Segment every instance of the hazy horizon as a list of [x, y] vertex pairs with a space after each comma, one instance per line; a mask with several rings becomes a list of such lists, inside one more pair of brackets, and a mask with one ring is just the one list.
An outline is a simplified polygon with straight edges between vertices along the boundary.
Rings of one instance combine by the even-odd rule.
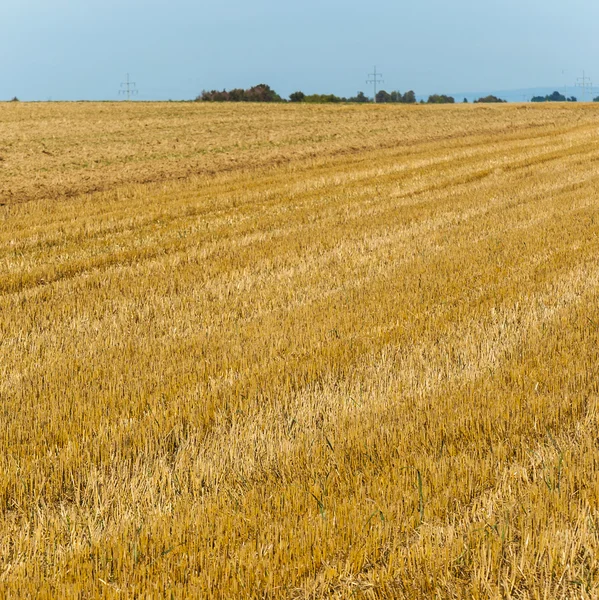
[[116, 100], [127, 71], [136, 83], [140, 100], [192, 99], [204, 89], [221, 89], [267, 83], [285, 97], [299, 89], [307, 93], [332, 93], [348, 97], [360, 90], [371, 96], [373, 88], [364, 83], [375, 64], [384, 77], [383, 89], [405, 91], [412, 88], [421, 97], [432, 93], [555, 88], [581, 98], [582, 92], [573, 86], [584, 70], [592, 80], [591, 58], [599, 49], [599, 43], [591, 34], [591, 25], [599, 15], [599, 6], [576, 0], [567, 6], [554, 0], [545, 3], [541, 11], [533, 0], [480, 3], [469, 0], [458, 0], [451, 5], [435, 0], [420, 5], [380, 1], [368, 4], [308, 0], [289, 6], [267, 0], [249, 3], [233, 0], [227, 5], [197, 5], [190, 0], [157, 1], [117, 0], [57, 0], [50, 5], [42, 0], [24, 0], [8, 4], [0, 10], [5, 32], [0, 40], [4, 61], [0, 83], [0, 100], [16, 96], [23, 100]]

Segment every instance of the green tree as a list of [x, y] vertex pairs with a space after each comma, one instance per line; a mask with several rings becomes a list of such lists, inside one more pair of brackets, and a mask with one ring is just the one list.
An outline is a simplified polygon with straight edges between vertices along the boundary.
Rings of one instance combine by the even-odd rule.
[[260, 84], [245, 90], [240, 88], [236, 88], [230, 91], [224, 90], [222, 92], [214, 90], [210, 91], [203, 90], [201, 95], [196, 98], [196, 101], [218, 102], [278, 102], [282, 101], [280, 96], [266, 84]]
[[384, 90], [380, 90], [376, 95], [376, 102], [379, 103], [387, 103], [391, 102], [391, 95], [387, 92]]
[[266, 84], [259, 84], [245, 91], [245, 97], [247, 101], [254, 102], [279, 102], [282, 100], [279, 95]]
[[349, 102], [362, 103], [369, 103], [370, 99], [365, 95], [363, 91], [359, 91], [355, 97], [352, 97], [348, 99]]
[[231, 90], [228, 93], [228, 101], [235, 102], [239, 102], [246, 101], [245, 92], [245, 90], [238, 88]]
[[311, 103], [338, 103], [346, 101], [346, 99], [337, 96], [333, 94], [314, 94], [305, 96], [304, 102]]
[[547, 97], [548, 101], [559, 102], [561, 102], [566, 101], [566, 97], [562, 94], [557, 91], [554, 91], [551, 95]]
[[305, 98], [305, 94], [301, 91], [297, 91], [293, 93], [289, 97], [291, 102], [303, 102]]
[[577, 100], [573, 97], [569, 99], [565, 96], [557, 91], [554, 91], [552, 94], [544, 96], [534, 96], [531, 100], [531, 102], [558, 102], [573, 101]]
[[498, 96], [491, 95], [487, 95], [489, 96], [482, 97], [474, 101], [476, 103], [503, 103], [507, 102], [507, 101], [497, 97]]
[[441, 94], [434, 94], [429, 96], [427, 103], [432, 104], [451, 104], [455, 103], [455, 99], [453, 97]]

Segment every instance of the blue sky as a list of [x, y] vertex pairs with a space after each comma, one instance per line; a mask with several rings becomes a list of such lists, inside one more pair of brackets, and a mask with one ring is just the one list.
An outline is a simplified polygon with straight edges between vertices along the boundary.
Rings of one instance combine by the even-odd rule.
[[269, 0], [231, 0], [224, 2], [189, 0], [1, 0], [0, 13], [0, 98], [18, 97], [26, 100], [69, 99], [117, 99], [119, 85], [128, 71], [139, 87], [139, 99], [189, 99], [204, 89], [246, 87], [264, 81], [285, 96], [296, 90], [353, 95], [359, 90], [372, 93], [364, 81], [375, 63], [383, 74], [385, 90], [414, 90], [419, 94], [573, 85], [584, 69], [599, 82], [599, 69], [592, 71], [599, 52], [599, 39], [595, 31], [599, 18], [599, 3], [595, 0], [377, 0], [307, 0], [292, 2]]

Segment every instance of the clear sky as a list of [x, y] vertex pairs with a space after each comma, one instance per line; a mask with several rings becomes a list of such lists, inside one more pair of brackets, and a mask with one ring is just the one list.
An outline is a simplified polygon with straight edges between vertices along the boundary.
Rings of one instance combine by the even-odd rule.
[[290, 2], [279, 0], [0, 0], [0, 100], [16, 96], [24, 100], [71, 99], [117, 99], [120, 84], [128, 71], [139, 88], [139, 99], [190, 99], [205, 89], [243, 87], [265, 82], [285, 96], [296, 90], [353, 96], [358, 90], [373, 94], [365, 80], [375, 64], [384, 76], [384, 90], [414, 90], [419, 94], [573, 85], [584, 69], [599, 83], [599, 68], [593, 67], [599, 52], [599, 2], [592, 0], [308, 0]]

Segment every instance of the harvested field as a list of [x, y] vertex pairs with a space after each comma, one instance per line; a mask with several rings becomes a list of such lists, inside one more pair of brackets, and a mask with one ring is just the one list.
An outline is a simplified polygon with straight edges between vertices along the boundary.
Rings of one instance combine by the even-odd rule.
[[410, 106], [240, 106], [185, 104], [14, 104], [0, 104], [0, 590], [3, 596], [47, 598], [597, 598], [599, 588], [599, 108], [591, 105]]

